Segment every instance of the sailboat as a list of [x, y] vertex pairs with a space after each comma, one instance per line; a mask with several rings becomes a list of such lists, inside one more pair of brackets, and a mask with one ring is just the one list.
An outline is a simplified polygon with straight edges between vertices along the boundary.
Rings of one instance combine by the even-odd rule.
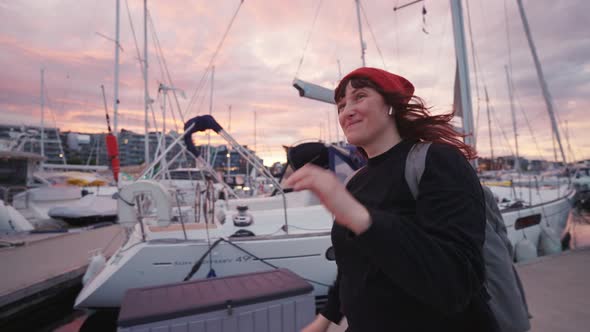
[[[575, 194], [575, 190], [570, 181], [563, 186], [558, 180], [554, 188], [539, 188], [538, 181], [535, 188], [537, 200], [533, 201], [532, 186], [518, 188], [521, 198], [523, 190], [529, 190], [529, 204], [510, 205], [502, 210], [505, 223], [508, 230], [508, 235], [515, 248], [516, 260], [521, 261], [537, 257], [537, 254], [553, 254], [561, 251], [560, 239], [565, 235], [564, 231], [572, 200]], [[530, 31], [523, 5], [521, 0], [517, 0], [519, 11], [539, 81], [541, 85], [544, 98], [551, 121], [553, 133], [557, 140], [560, 149], [564, 164], [567, 164], [553, 107], [553, 103], [545, 80], [543, 72]], [[506, 197], [506, 187], [491, 187], [497, 196]], [[518, 165], [518, 144], [515, 137], [515, 142], [517, 150], [516, 165]], [[508, 85], [510, 89], [510, 77], [506, 69]], [[510, 188], [516, 196], [516, 187]], [[514, 109], [512, 110], [514, 124]]]
[[[267, 270], [279, 267], [289, 268], [313, 284], [315, 296], [324, 297], [335, 276], [335, 263], [330, 237], [332, 216], [320, 203], [318, 198], [309, 191], [291, 192], [283, 189], [270, 173], [249, 151], [239, 144], [210, 116], [206, 115], [187, 121], [185, 139], [188, 151], [199, 154], [190, 137], [191, 132], [212, 129], [227, 140], [261, 174], [274, 184], [276, 191], [273, 196], [214, 201], [209, 192], [204, 194], [205, 206], [214, 206], [214, 212], [207, 209], [200, 211], [201, 204], [182, 200], [177, 198], [190, 193], [172, 192], [161, 182], [146, 180], [138, 181], [122, 188], [119, 194], [119, 223], [131, 227], [131, 234], [128, 241], [107, 263], [99, 272], [91, 276], [77, 298], [75, 306], [79, 308], [117, 308], [127, 288], [187, 280]], [[311, 162], [333, 170], [342, 180], [360, 167], [354, 151], [322, 143], [305, 143], [289, 150], [287, 176], [295, 169]]]

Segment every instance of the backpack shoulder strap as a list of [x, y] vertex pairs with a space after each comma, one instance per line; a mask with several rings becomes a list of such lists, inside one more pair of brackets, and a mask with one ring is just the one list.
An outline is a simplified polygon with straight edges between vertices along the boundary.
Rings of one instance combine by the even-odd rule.
[[420, 181], [425, 169], [426, 159], [427, 154], [428, 150], [431, 145], [431, 142], [419, 142], [414, 144], [408, 153], [406, 160], [405, 167], [405, 177], [406, 181], [414, 199], [417, 199], [419, 192], [419, 185]]
[[351, 179], [360, 171], [366, 167], [364, 166], [356, 170], [345, 178], [344, 183], [345, 187]]

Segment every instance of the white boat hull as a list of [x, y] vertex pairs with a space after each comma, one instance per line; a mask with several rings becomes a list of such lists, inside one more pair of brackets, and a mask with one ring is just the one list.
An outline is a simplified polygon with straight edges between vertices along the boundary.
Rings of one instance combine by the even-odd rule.
[[[173, 244], [166, 241], [150, 241], [137, 243], [124, 252], [118, 252], [108, 261], [104, 270], [85, 286], [76, 301], [76, 307], [105, 308], [119, 306], [125, 292], [129, 288], [141, 287], [182, 281], [188, 275], [195, 264], [207, 251], [209, 247], [207, 241], [177, 241]], [[325, 295], [336, 277], [336, 267], [334, 262], [326, 259], [326, 253], [331, 244], [329, 233], [325, 232], [321, 235], [287, 236], [274, 239], [246, 240], [236, 240], [232, 242], [246, 251], [243, 251], [225, 242], [219, 243], [204, 260], [200, 268], [191, 279], [205, 279], [212, 268], [218, 277], [273, 269], [266, 262], [274, 266], [290, 269], [309, 281], [314, 287], [315, 295]], [[213, 257], [211, 263], [209, 257]]]
[[[505, 223], [510, 241], [513, 245], [526, 238], [534, 244], [539, 243], [539, 238], [541, 233], [541, 229], [540, 225], [548, 226], [557, 234], [562, 236], [566, 225], [568, 215], [572, 205], [571, 200], [575, 192], [572, 191], [563, 197], [541, 204], [519, 209], [502, 211], [502, 215]], [[526, 217], [532, 215], [541, 215], [541, 220], [539, 225], [524, 228], [519, 230], [515, 228], [516, 221], [520, 218]]]
[[[207, 256], [192, 279], [205, 279], [212, 268], [217, 276], [224, 276], [266, 270], [273, 268], [263, 261], [278, 267], [287, 268], [307, 279], [314, 287], [315, 296], [325, 296], [336, 275], [336, 263], [328, 259], [326, 254], [331, 245], [329, 229], [333, 218], [322, 206], [297, 207], [288, 209], [289, 221], [289, 235], [281, 229], [283, 221], [283, 209], [277, 209], [252, 211], [257, 221], [251, 226], [240, 228], [233, 225], [231, 219], [231, 210], [225, 210], [226, 224], [216, 226], [206, 232], [202, 229], [186, 230], [188, 240], [185, 240], [184, 233], [176, 224], [176, 231], [161, 233], [146, 231], [147, 241], [142, 241], [140, 225], [136, 224], [130, 240], [108, 261], [105, 268], [86, 284], [76, 300], [75, 307], [80, 308], [106, 308], [119, 307], [126, 290], [130, 288], [143, 287], [168, 283], [180, 282], [190, 273], [191, 269], [217, 239], [226, 238], [240, 229], [247, 229], [260, 236], [230, 239], [243, 251], [223, 241], [211, 250], [212, 264]], [[569, 195], [543, 204], [516, 210], [506, 210], [503, 215], [511, 242], [515, 244], [525, 237], [534, 243], [538, 243], [541, 231], [540, 224], [549, 224], [559, 235], [563, 231], [570, 207]], [[523, 229], [515, 229], [515, 222], [520, 218], [539, 213], [542, 217], [540, 223]], [[209, 232], [210, 241], [206, 240]]]

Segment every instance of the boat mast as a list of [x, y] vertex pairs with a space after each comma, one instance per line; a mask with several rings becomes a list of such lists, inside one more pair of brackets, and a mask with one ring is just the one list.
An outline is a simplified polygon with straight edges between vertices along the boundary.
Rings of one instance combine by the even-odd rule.
[[[231, 162], [230, 145], [228, 145], [227, 148], [226, 159], [227, 157], [227, 174], [228, 182], [231, 172]], [[229, 117], [228, 120], [227, 133], [229, 134], [231, 131], [231, 117], [232, 107], [231, 103], [228, 107], [228, 113]]]
[[114, 82], [114, 109], [113, 113], [114, 119], [113, 118], [114, 130], [114, 135], [117, 139], [118, 135], [118, 113], [119, 95], [118, 97], [119, 89], [119, 59], [120, 37], [120, 0], [116, 0], [116, 24], [115, 47], [115, 59]]
[[365, 43], [363, 39], [362, 28], [360, 13], [360, 0], [355, 0], [357, 12], [357, 17], [359, 33], [360, 40], [361, 52], [362, 66], [364, 67], [366, 66], [365, 59], [365, 53], [366, 47]]
[[[172, 88], [167, 87], [160, 83], [160, 89], [162, 92], [162, 130], [162, 135], [160, 136], [162, 141], [160, 146], [162, 153], [165, 153], [167, 145], [166, 121], [166, 99], [168, 91]], [[166, 174], [168, 174], [168, 167], [166, 155], [162, 158], [163, 169], [165, 169], [164, 178], [166, 178]]]
[[[254, 111], [254, 154], [255, 158], [258, 158], [257, 153], [257, 112], [255, 108]], [[251, 175], [250, 172], [247, 175], [247, 179], [251, 180], [250, 181], [250, 187], [252, 187]], [[256, 168], [254, 168], [253, 171], [254, 175], [255, 173], [254, 179], [257, 175], [256, 172]]]
[[144, 79], [144, 122], [145, 130], [144, 153], [144, 161], [147, 166], [150, 160], [149, 147], [149, 127], [148, 112], [149, 102], [148, 79], [148, 54], [147, 21], [147, 0], [144, 0], [144, 59], [143, 63]]
[[570, 154], [570, 160], [574, 163], [576, 162], [576, 158], [573, 150], [570, 143], [569, 129], [568, 122], [566, 119], [565, 124], [565, 136], [568, 147], [568, 151]]
[[[211, 71], [210, 93], [209, 114], [210, 115], [212, 115], [213, 103], [214, 83], [215, 70], [215, 66], [212, 66]], [[210, 135], [210, 131], [207, 131], [208, 144], [207, 145], [207, 157], [206, 159], [208, 164], [211, 165], [211, 153], [210, 140], [211, 136]]]
[[557, 140], [563, 161], [566, 167], [567, 162], [563, 147], [561, 140], [557, 123], [554, 112], [553, 103], [542, 69], [531, 34], [523, 5], [521, 0], [517, 0], [519, 11], [532, 55], [537, 73], [538, 78], [540, 82], [544, 98], [551, 121], [554, 134]]
[[512, 120], [514, 136], [515, 146], [515, 158], [514, 169], [518, 172], [520, 172], [519, 149], [518, 144], [518, 136], [515, 111], [512, 89], [513, 91], [512, 83], [508, 67], [505, 65], [505, 70], [506, 74], [507, 84], [509, 95], [510, 105]]
[[[475, 142], [473, 134], [473, 119], [472, 112], [471, 95], [469, 78], [468, 63], [465, 38], [461, 0], [450, 0], [455, 44], [455, 50], [459, 75], [460, 97], [460, 103], [462, 111], [463, 132], [469, 136], [465, 136], [464, 141], [467, 145], [474, 147], [475, 146]], [[477, 167], [477, 160], [470, 161], [474, 167]]]
[[98, 166], [99, 166], [99, 155], [100, 149], [99, 151], [100, 146], [99, 144], [100, 140], [98, 138], [96, 141], [96, 148], [95, 165]]
[[[41, 109], [41, 143], [40, 148], [41, 154], [44, 158], [45, 156], [45, 151], [44, 146], [45, 141], [44, 136], [45, 138], [44, 127], [44, 68], [41, 68], [41, 76], [40, 91], [41, 103], [40, 101]], [[42, 167], [44, 163], [42, 159], [41, 164]]]
[[491, 156], [490, 163], [490, 170], [493, 169], [494, 161], [494, 154], [493, 145], [492, 132], [491, 127], [492, 129], [491, 122], [490, 112], [489, 103], [489, 99], [487, 89], [487, 87], [484, 87], [486, 102], [486, 108], [488, 124], [489, 132], [489, 139]]

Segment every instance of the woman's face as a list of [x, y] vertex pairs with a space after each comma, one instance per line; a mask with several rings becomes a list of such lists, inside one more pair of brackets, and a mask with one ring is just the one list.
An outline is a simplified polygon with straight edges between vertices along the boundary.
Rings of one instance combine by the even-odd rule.
[[349, 143], [363, 148], [388, 139], [388, 135], [395, 126], [392, 117], [388, 115], [389, 105], [386, 104], [384, 98], [374, 89], [369, 87], [359, 88], [353, 88], [350, 82], [346, 85], [345, 96], [337, 103], [339, 119], [339, 123]]

